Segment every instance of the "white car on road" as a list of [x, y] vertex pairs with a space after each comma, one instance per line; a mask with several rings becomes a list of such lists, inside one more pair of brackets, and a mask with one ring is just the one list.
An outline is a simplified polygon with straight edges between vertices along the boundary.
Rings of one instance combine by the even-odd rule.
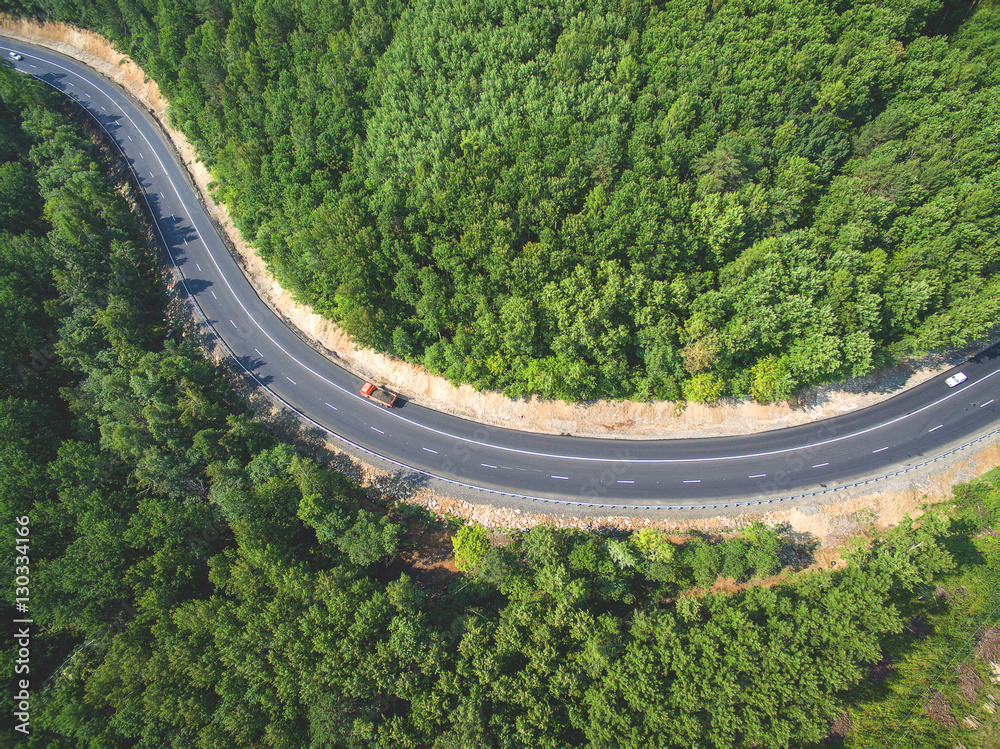
[[967, 380], [967, 376], [964, 372], [959, 372], [954, 375], [946, 379], [946, 382], [949, 387], [954, 387], [958, 385]]
[[15, 61], [19, 61], [23, 60], [23, 55], [15, 51], [9, 51], [9, 57]]

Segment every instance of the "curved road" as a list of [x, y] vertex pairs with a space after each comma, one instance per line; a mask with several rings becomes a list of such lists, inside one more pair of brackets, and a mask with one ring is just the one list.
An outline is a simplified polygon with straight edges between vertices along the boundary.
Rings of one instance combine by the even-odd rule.
[[[819, 492], [916, 465], [1000, 427], [1000, 350], [996, 347], [961, 365], [969, 379], [956, 388], [947, 387], [944, 374], [878, 405], [825, 421], [753, 435], [721, 438], [643, 441], [560, 437], [485, 426], [408, 403], [389, 412], [357, 394], [363, 382], [316, 352], [268, 309], [242, 274], [201, 205], [184, 170], [152, 117], [123, 90], [86, 66], [46, 49], [0, 37], [0, 51], [5, 61], [71, 97], [84, 106], [120, 146], [134, 170], [183, 286], [236, 360], [252, 378], [306, 418], [354, 446], [431, 477], [523, 498], [623, 509], [699, 509], [758, 504], [782, 497]], [[16, 49], [24, 58], [15, 62], [7, 54]]]

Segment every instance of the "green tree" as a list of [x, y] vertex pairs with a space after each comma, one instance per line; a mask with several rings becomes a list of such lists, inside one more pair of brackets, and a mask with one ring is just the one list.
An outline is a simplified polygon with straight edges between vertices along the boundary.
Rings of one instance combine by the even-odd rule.
[[683, 383], [683, 393], [686, 400], [697, 402], [710, 402], [722, 397], [725, 392], [725, 382], [714, 372], [700, 372]]
[[750, 394], [759, 401], [763, 403], [773, 402], [787, 398], [792, 394], [794, 382], [786, 360], [775, 356], [771, 355], [758, 361], [751, 370]]
[[355, 565], [366, 566], [393, 556], [396, 552], [400, 530], [399, 526], [391, 522], [384, 516], [375, 515], [360, 509], [356, 520], [337, 540], [338, 545]]
[[452, 538], [452, 542], [457, 568], [464, 571], [474, 571], [480, 568], [487, 551], [490, 546], [486, 531], [483, 527], [477, 524], [467, 524], [460, 527]]

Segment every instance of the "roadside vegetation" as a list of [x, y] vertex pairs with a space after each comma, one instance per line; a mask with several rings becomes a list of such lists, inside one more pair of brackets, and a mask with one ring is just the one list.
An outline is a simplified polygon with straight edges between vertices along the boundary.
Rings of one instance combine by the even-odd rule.
[[[814, 746], [836, 725], [855, 725], [840, 741], [844, 747], [884, 746], [886, 737], [907, 735], [907, 746], [989, 746], [961, 722], [946, 726], [941, 700], [958, 720], [974, 712], [994, 734], [982, 706], [992, 685], [984, 663], [996, 650], [1000, 563], [1000, 474], [957, 488], [955, 504], [859, 540], [834, 571], [809, 570], [811, 544], [758, 524], [730, 537], [692, 536], [677, 543], [654, 530], [604, 537], [542, 526], [496, 539], [477, 526], [458, 527], [452, 538], [459, 572], [424, 585], [404, 559], [426, 523], [412, 507], [375, 505], [355, 485], [262, 427], [216, 368], [165, 317], [166, 303], [143, 228], [95, 147], [66, 122], [54, 93], [0, 68], [0, 205], [9, 217], [0, 227], [3, 395], [0, 405], [0, 502], [6, 517], [28, 515], [31, 529], [32, 733], [22, 745], [50, 749], [77, 747], [323, 747]], [[7, 648], [0, 667], [12, 674], [14, 649]]]
[[1000, 469], [994, 469], [977, 480], [955, 486], [951, 506], [934, 508], [933, 522], [951, 523], [942, 546], [950, 558], [947, 571], [926, 584], [918, 584], [900, 606], [903, 629], [882, 641], [882, 659], [868, 669], [868, 678], [847, 697], [848, 710], [839, 724], [846, 734], [829, 745], [846, 749], [875, 749], [887, 746], [903, 746], [921, 749], [962, 746], [972, 749], [990, 749], [1000, 740], [1000, 716], [996, 710], [1000, 697], [1000, 545]]
[[985, 335], [1000, 316], [1000, 178], [997, 128], [1000, 124], [1000, 10], [994, 2], [776, 0], [763, 5], [749, 0], [593, 1], [389, 0], [179, 0], [175, 2], [4, 0], [0, 9], [82, 25], [105, 34], [146, 68], [170, 98], [172, 115], [211, 167], [218, 196], [285, 286], [366, 344], [479, 388], [573, 400], [611, 398], [712, 400], [726, 394], [781, 400], [799, 386], [862, 375], [912, 352], [965, 344]]

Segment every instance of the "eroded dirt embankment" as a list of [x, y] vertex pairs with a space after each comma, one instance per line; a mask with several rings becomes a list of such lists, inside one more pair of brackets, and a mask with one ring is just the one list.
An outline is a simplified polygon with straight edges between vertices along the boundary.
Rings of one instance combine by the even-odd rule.
[[528, 430], [579, 435], [646, 438], [710, 436], [749, 433], [788, 426], [828, 417], [873, 404], [936, 375], [965, 353], [937, 354], [905, 362], [894, 368], [838, 384], [806, 389], [791, 403], [763, 405], [751, 401], [729, 399], [714, 405], [601, 401], [579, 404], [568, 404], [538, 399], [512, 400], [498, 393], [479, 393], [469, 386], [455, 387], [443, 378], [429, 374], [424, 369], [355, 345], [339, 327], [317, 314], [307, 305], [298, 304], [274, 279], [254, 250], [240, 237], [225, 207], [212, 200], [208, 187], [211, 176], [184, 135], [169, 126], [167, 116], [168, 104], [153, 81], [134, 63], [97, 34], [61, 24], [32, 22], [0, 14], [0, 30], [13, 37], [44, 46], [86, 63], [112, 79], [141, 101], [161, 123], [202, 195], [204, 204], [228, 237], [234, 253], [259, 295], [309, 342], [361, 376], [381, 382], [424, 405], [484, 423]]

